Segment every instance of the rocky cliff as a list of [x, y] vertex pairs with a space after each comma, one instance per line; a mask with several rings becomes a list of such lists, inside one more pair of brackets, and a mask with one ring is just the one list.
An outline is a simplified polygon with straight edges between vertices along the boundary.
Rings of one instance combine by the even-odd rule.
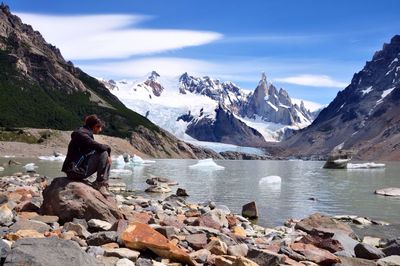
[[311, 126], [299, 132], [284, 143], [282, 154], [313, 155], [324, 155], [330, 152], [333, 148], [338, 147], [346, 149], [354, 149], [358, 151], [356, 157], [363, 159], [379, 159], [383, 160], [400, 159], [400, 62], [400, 35], [395, 35], [388, 44], [384, 44], [382, 50], [376, 52], [371, 61], [368, 61], [362, 70], [354, 75], [350, 85], [338, 93], [335, 99], [320, 113]]

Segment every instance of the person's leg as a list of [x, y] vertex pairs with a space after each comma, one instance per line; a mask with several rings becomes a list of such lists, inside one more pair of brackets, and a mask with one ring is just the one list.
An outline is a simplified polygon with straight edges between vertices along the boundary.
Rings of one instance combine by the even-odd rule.
[[97, 177], [96, 182], [98, 182], [107, 183], [108, 181], [110, 168], [110, 164], [108, 162], [108, 153], [105, 151], [98, 155], [97, 173]]

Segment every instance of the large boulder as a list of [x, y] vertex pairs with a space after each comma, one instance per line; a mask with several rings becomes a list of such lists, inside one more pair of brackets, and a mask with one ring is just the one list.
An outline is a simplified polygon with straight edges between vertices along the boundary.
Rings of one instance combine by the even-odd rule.
[[56, 238], [29, 238], [27, 239], [20, 239], [14, 243], [10, 252], [7, 256], [4, 265], [26, 265], [49, 266], [56, 265], [71, 266], [82, 265], [95, 266], [100, 264], [95, 258], [87, 254], [75, 243], [69, 240], [63, 240]]
[[299, 253], [307, 258], [307, 260], [314, 262], [321, 265], [330, 265], [334, 263], [340, 262], [339, 258], [328, 251], [323, 249], [318, 248], [311, 244], [298, 243], [294, 243], [290, 245], [290, 248], [296, 252]]
[[61, 223], [72, 221], [73, 218], [81, 218], [87, 221], [93, 219], [98, 219], [112, 223], [123, 217], [123, 216], [119, 210], [115, 201], [112, 197], [104, 197], [99, 191], [84, 183], [71, 180], [65, 177], [58, 178], [55, 178], [50, 185], [43, 192], [43, 203], [41, 207], [41, 214], [54, 215], [59, 217]]
[[171, 243], [168, 239], [154, 229], [147, 225], [135, 222], [129, 225], [126, 229], [121, 235], [121, 239], [125, 246], [137, 250], [144, 250], [148, 249], [160, 256], [164, 258], [168, 258], [172, 260], [180, 262], [191, 265], [194, 265], [193, 261], [185, 251]]
[[306, 232], [313, 235], [317, 235], [326, 236], [326, 235], [331, 236], [337, 232], [352, 236], [354, 233], [350, 226], [342, 222], [336, 220], [328, 216], [324, 216], [319, 213], [316, 213], [302, 220], [295, 225], [295, 228]]

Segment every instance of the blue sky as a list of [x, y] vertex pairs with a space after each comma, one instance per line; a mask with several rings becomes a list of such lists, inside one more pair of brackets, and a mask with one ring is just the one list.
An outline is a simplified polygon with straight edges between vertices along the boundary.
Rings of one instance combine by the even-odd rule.
[[327, 104], [350, 82], [354, 73], [359, 71], [378, 49], [395, 34], [400, 34], [399, 1], [330, 1], [296, 0], [267, 1], [205, 0], [201, 1], [155, 0], [137, 1], [51, 0], [14, 0], [4, 2], [10, 6], [12, 12], [20, 16], [22, 20], [41, 32], [48, 41], [60, 48], [64, 57], [94, 76], [117, 79], [137, 79], [154, 70], [166, 77], [177, 76], [186, 71], [193, 75], [205, 75], [234, 82], [243, 88], [254, 89], [260, 78], [260, 73], [264, 71], [272, 83], [287, 90], [291, 97]]

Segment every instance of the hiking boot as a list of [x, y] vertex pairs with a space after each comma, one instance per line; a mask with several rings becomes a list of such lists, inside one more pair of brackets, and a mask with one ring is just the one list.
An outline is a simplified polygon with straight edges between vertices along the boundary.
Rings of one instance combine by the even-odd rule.
[[107, 197], [112, 195], [108, 190], [108, 183], [106, 182], [94, 182], [93, 185], [93, 187], [99, 191], [103, 196]]

